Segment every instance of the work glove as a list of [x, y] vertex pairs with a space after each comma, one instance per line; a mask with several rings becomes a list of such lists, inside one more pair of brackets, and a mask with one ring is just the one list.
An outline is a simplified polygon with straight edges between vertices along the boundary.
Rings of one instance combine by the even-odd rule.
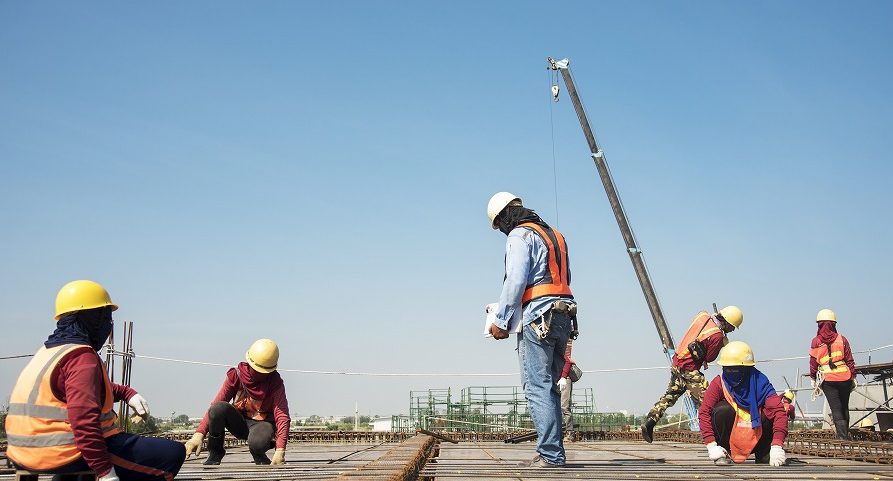
[[713, 461], [724, 458], [728, 458], [730, 456], [724, 447], [717, 445], [716, 442], [711, 442], [706, 445], [708, 452], [708, 457]]
[[568, 387], [569, 382], [568, 378], [564, 377], [563, 377], [558, 381], [557, 385], [559, 389], [560, 393], [561, 392], [565, 391]]
[[278, 465], [285, 464], [285, 448], [276, 448], [273, 456], [271, 460], [271, 465]]
[[782, 466], [786, 464], [786, 455], [784, 450], [782, 446], [776, 445], [772, 445], [770, 449], [770, 459], [769, 464], [774, 467]]
[[199, 432], [195, 432], [190, 440], [185, 443], [186, 453], [186, 457], [188, 458], [190, 454], [195, 454], [197, 458], [201, 451], [204, 435]]
[[112, 467], [108, 473], [102, 476], [97, 478], [97, 481], [119, 481], [119, 478], [115, 471], [114, 467]]
[[148, 415], [150, 411], [148, 403], [145, 398], [140, 395], [141, 394], [135, 393], [126, 403], [133, 409], [135, 413], [142, 417], [144, 417]]

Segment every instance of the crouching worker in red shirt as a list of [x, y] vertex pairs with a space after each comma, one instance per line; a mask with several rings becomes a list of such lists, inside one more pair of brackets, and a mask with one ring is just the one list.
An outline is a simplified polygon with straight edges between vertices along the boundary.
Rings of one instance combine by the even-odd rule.
[[[275, 342], [268, 339], [261, 339], [254, 342], [246, 354], [246, 361], [228, 370], [222, 386], [192, 438], [186, 442], [187, 456], [194, 453], [198, 455], [206, 435], [208, 455], [205, 465], [219, 465], [225, 454], [224, 443], [225, 429], [241, 440], [248, 440], [249, 450], [257, 465], [283, 464], [290, 423], [289, 410], [283, 381], [276, 369], [278, 364], [279, 350]], [[266, 451], [276, 446], [272, 460], [265, 455]]]
[[711, 381], [699, 410], [699, 419], [703, 441], [707, 444], [708, 455], [715, 464], [743, 463], [753, 452], [757, 463], [781, 466], [786, 464], [786, 457], [783, 446], [788, 430], [788, 416], [783, 407], [781, 399], [766, 376], [754, 367], [754, 357], [751, 348], [744, 342], [734, 340], [720, 350], [718, 365], [722, 366], [723, 372]]
[[106, 369], [97, 353], [113, 330], [112, 312], [117, 309], [106, 290], [98, 282], [79, 280], [66, 284], [59, 292], [56, 299], [57, 328], [22, 371], [11, 395], [6, 425], [8, 445], [6, 454], [17, 468], [57, 474], [93, 470], [99, 481], [172, 481], [186, 458], [183, 443], [163, 439], [143, 437], [119, 431], [113, 403], [123, 399], [140, 415], [148, 415], [148, 403], [132, 388], [110, 382]]

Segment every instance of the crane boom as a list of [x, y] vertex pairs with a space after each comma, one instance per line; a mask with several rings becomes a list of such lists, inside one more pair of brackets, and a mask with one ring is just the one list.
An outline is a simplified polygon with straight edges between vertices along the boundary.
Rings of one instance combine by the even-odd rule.
[[[565, 59], [557, 61], [548, 56], [549, 68], [558, 71], [562, 76], [590, 149], [591, 155], [597, 169], [622, 236], [626, 245], [626, 249], [631, 261], [662, 344], [663, 350], [669, 360], [673, 356], [675, 344], [666, 322], [644, 261], [643, 254], [636, 241], [609, 169], [605, 155], [598, 145], [581, 102], [569, 69], [569, 61]], [[698, 430], [697, 411], [691, 398], [687, 395], [684, 400], [692, 430]]]

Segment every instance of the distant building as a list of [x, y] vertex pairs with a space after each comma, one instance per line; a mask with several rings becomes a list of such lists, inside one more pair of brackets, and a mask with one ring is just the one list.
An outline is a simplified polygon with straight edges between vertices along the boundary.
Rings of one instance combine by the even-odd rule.
[[392, 417], [378, 417], [373, 419], [369, 424], [372, 431], [386, 432], [390, 432], [393, 428], [392, 421]]

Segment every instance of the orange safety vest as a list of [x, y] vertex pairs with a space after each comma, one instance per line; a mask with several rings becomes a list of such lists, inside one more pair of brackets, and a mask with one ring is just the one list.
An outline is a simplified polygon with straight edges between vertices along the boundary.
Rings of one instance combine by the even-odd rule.
[[545, 229], [535, 223], [522, 223], [517, 226], [527, 228], [538, 234], [547, 246], [548, 254], [548, 269], [543, 279], [535, 284], [527, 286], [522, 297], [522, 306], [534, 299], [547, 296], [573, 298], [568, 279], [568, 260], [566, 243], [562, 234], [555, 228]]
[[711, 317], [706, 311], [701, 311], [696, 315], [686, 333], [678, 345], [677, 344], [676, 355], [679, 360], [691, 357], [691, 353], [688, 348], [689, 344], [695, 340], [702, 341], [708, 338], [716, 332], [722, 332], [711, 319]]
[[[827, 381], [845, 381], [851, 379], [851, 374], [844, 360], [844, 337], [838, 334], [834, 341], [831, 343], [830, 356], [828, 352], [828, 344], [823, 344], [810, 350], [811, 356], [816, 359], [823, 379]], [[834, 365], [833, 369], [831, 366], [832, 362]]]
[[[89, 349], [96, 354], [89, 345], [65, 344], [51, 348], [41, 347], [21, 373], [10, 397], [9, 412], [6, 419], [7, 455], [12, 461], [28, 469], [41, 470], [51, 470], [71, 463], [81, 458], [81, 453], [75, 444], [73, 431], [68, 418], [66, 403], [53, 394], [51, 384], [52, 375], [59, 361], [67, 354], [79, 349]], [[121, 432], [116, 426], [117, 416], [113, 410], [114, 401], [111, 383], [105, 370], [102, 370], [105, 396], [101, 411], [100, 421], [103, 437], [109, 437]]]
[[733, 397], [726, 387], [720, 375], [719, 380], [722, 387], [724, 396], [726, 400], [732, 407], [735, 411], [736, 415], [730, 438], [731, 458], [736, 463], [744, 463], [747, 458], [752, 452], [762, 435], [762, 425], [756, 428], [752, 428], [750, 412], [739, 408]]
[[250, 396], [242, 384], [241, 378], [236, 367], [236, 374], [239, 381], [239, 389], [235, 397], [233, 405], [244, 417], [258, 421], [262, 421], [266, 419], [266, 415], [261, 411], [262, 401]]

